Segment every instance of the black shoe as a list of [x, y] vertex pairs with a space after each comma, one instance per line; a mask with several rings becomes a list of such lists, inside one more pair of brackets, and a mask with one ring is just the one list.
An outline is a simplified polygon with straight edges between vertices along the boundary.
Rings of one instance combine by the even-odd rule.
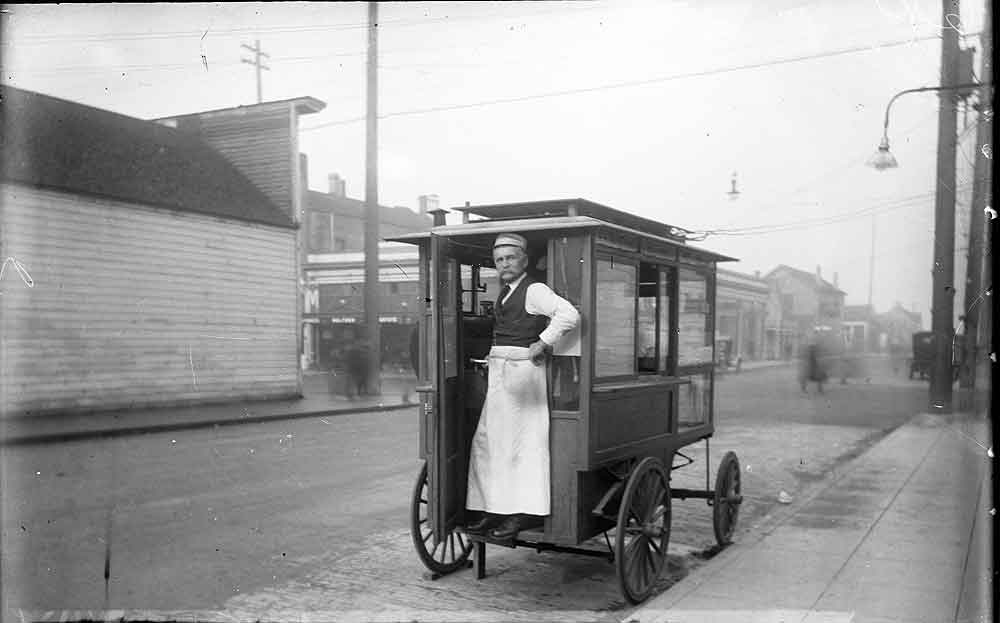
[[497, 516], [486, 512], [483, 517], [465, 526], [464, 531], [468, 533], [475, 533], [480, 534], [484, 533], [496, 525], [501, 521], [502, 517]]
[[516, 515], [506, 518], [499, 526], [490, 532], [490, 537], [499, 540], [504, 540], [516, 537], [520, 530], [520, 518]]

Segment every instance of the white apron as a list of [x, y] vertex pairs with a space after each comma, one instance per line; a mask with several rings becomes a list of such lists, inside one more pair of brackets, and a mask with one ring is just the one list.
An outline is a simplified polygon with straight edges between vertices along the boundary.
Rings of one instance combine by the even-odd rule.
[[467, 491], [467, 509], [498, 514], [516, 514], [548, 515], [550, 511], [549, 419], [545, 365], [537, 366], [528, 359], [529, 348], [512, 346], [493, 346], [488, 357], [488, 390], [477, 429], [472, 442]]

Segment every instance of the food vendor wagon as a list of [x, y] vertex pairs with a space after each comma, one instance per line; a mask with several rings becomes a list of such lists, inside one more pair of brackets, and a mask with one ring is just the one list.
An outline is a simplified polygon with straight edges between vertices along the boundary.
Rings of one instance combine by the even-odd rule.
[[[621, 591], [627, 600], [637, 604], [649, 596], [666, 562], [673, 499], [699, 498], [711, 507], [715, 536], [721, 546], [731, 542], [742, 498], [739, 460], [733, 452], [724, 454], [710, 488], [707, 461], [705, 489], [671, 487], [671, 471], [694, 462], [680, 450], [699, 441], [708, 445], [713, 433], [716, 263], [733, 259], [688, 244], [680, 229], [583, 199], [457, 207], [462, 223], [446, 224], [443, 210], [437, 211], [431, 231], [391, 238], [419, 246], [420, 285], [424, 303], [419, 332], [420, 456], [424, 461], [413, 491], [410, 516], [413, 540], [419, 558], [436, 576], [470, 567], [473, 550], [477, 577], [485, 576], [485, 544], [602, 556], [614, 562]], [[492, 341], [492, 308], [499, 290], [492, 254], [493, 239], [504, 232], [515, 232], [528, 239], [529, 273], [578, 308], [581, 325], [557, 343], [547, 367], [550, 412], [551, 512], [541, 524], [503, 542], [462, 532], [471, 512], [465, 509], [470, 446], [486, 394], [486, 357]], [[606, 549], [582, 546], [603, 534]]]

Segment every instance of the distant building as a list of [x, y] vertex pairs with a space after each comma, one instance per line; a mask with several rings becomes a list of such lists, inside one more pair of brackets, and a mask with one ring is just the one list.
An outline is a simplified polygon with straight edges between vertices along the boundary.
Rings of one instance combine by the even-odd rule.
[[[328, 177], [329, 189], [327, 193], [310, 190], [306, 196], [304, 225], [307, 243], [307, 254], [317, 254], [364, 250], [365, 201], [346, 196], [346, 183], [338, 174], [332, 174]], [[427, 230], [431, 225], [431, 219], [427, 214], [427, 210], [436, 208], [436, 197], [431, 195], [418, 198], [420, 206], [417, 213], [406, 207], [380, 207], [379, 236], [383, 239], [401, 234]]]
[[897, 301], [892, 308], [878, 317], [886, 337], [886, 346], [890, 348], [894, 347], [909, 351], [912, 347], [912, 337], [913, 333], [924, 331], [921, 313], [907, 310]]
[[[341, 352], [364, 337], [365, 312], [364, 307], [365, 267], [364, 240], [365, 202], [346, 197], [346, 183], [338, 174], [329, 175], [329, 192], [308, 191], [304, 235], [308, 250], [303, 267], [304, 298], [303, 321], [304, 325], [303, 364], [305, 368], [326, 370], [338, 366]], [[418, 290], [419, 272], [416, 248], [410, 245], [381, 242], [379, 246], [380, 266], [378, 299], [383, 363], [392, 366], [408, 366], [409, 335], [422, 309]], [[405, 207], [380, 207], [379, 236], [383, 238], [431, 229], [432, 220], [427, 212], [437, 207], [437, 196], [426, 195], [419, 198], [417, 213]]]
[[806, 343], [814, 332], [822, 333], [829, 342], [841, 343], [845, 292], [837, 288], [835, 275], [833, 284], [823, 279], [819, 265], [814, 274], [782, 264], [772, 270], [763, 277], [771, 286], [765, 331], [765, 351], [768, 359], [788, 359], [794, 357], [802, 345]]
[[716, 349], [717, 359], [728, 354], [729, 363], [735, 363], [738, 358], [747, 361], [764, 359], [765, 333], [765, 325], [769, 294], [769, 284], [758, 275], [750, 275], [718, 267], [716, 279]]
[[845, 305], [844, 310], [844, 315], [842, 327], [845, 348], [848, 352], [857, 353], [875, 353], [884, 351], [882, 342], [884, 333], [880, 319], [871, 305]]
[[194, 132], [123, 115], [11, 87], [1, 87], [3, 106], [0, 232], [4, 257], [15, 258], [30, 275], [30, 285], [9, 269], [0, 283], [1, 412], [5, 415], [107, 409], [291, 396], [302, 393], [298, 362], [296, 221], [289, 202], [267, 184], [253, 182], [266, 171], [238, 166]]
[[[306, 270], [307, 298], [303, 320], [312, 328], [307, 343], [306, 359], [310, 368], [326, 370], [338, 367], [342, 351], [364, 337], [365, 310], [364, 306], [365, 256], [363, 251], [346, 251], [337, 253], [310, 255]], [[419, 288], [419, 270], [417, 249], [411, 245], [384, 242], [379, 245], [379, 276], [378, 293], [383, 363], [388, 366], [407, 368], [409, 364], [409, 345], [410, 333], [418, 322], [423, 309]]]

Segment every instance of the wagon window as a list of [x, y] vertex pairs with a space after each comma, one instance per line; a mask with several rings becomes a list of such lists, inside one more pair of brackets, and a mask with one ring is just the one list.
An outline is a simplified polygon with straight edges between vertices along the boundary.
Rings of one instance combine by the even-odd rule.
[[551, 284], [554, 292], [567, 300], [579, 308], [581, 304], [581, 297], [583, 281], [583, 239], [579, 237], [558, 237], [553, 242], [552, 275]]
[[672, 296], [674, 280], [674, 273], [673, 269], [660, 270], [660, 322], [659, 326], [660, 342], [659, 358], [661, 371], [668, 374], [673, 372], [670, 366], [670, 354], [672, 346], [673, 334], [671, 330], [670, 316], [672, 312]]
[[458, 351], [456, 342], [457, 338], [457, 328], [458, 314], [462, 311], [458, 308], [457, 288], [461, 286], [456, 280], [457, 262], [453, 259], [449, 259], [443, 266], [440, 276], [439, 293], [442, 337], [444, 341], [443, 355], [444, 359], [444, 378], [450, 378], [459, 375], [457, 370], [458, 364], [456, 356]]
[[485, 287], [485, 292], [476, 292], [475, 300], [479, 302], [474, 309], [473, 300], [472, 265], [462, 265], [462, 308], [463, 312], [477, 315], [482, 313], [482, 301], [494, 301], [501, 287], [496, 269], [488, 266], [479, 266], [479, 285]]
[[596, 333], [595, 373], [599, 377], [629, 375], [635, 372], [636, 267], [618, 260], [598, 258], [596, 268], [596, 318], [595, 325], [600, 328]]
[[659, 316], [658, 311], [658, 288], [659, 272], [654, 265], [640, 264], [639, 278], [637, 328], [637, 365], [639, 372], [656, 372], [658, 361], [658, 340], [657, 321]]
[[705, 424], [711, 407], [712, 391], [712, 373], [707, 371], [690, 377], [690, 383], [681, 385], [678, 406], [678, 425], [680, 429], [698, 426]]
[[679, 294], [678, 309], [678, 366], [686, 366], [708, 364], [712, 364], [712, 347], [710, 339], [710, 325], [712, 310], [708, 298], [708, 279], [706, 275], [687, 268], [680, 268], [678, 290]]
[[[579, 309], [581, 305], [583, 278], [584, 239], [578, 236], [574, 237], [554, 237], [549, 273], [551, 287], [558, 294], [569, 301]], [[579, 409], [580, 397], [580, 365], [579, 356], [569, 354], [553, 356], [551, 364], [552, 382], [552, 405], [554, 409], [574, 411]]]

